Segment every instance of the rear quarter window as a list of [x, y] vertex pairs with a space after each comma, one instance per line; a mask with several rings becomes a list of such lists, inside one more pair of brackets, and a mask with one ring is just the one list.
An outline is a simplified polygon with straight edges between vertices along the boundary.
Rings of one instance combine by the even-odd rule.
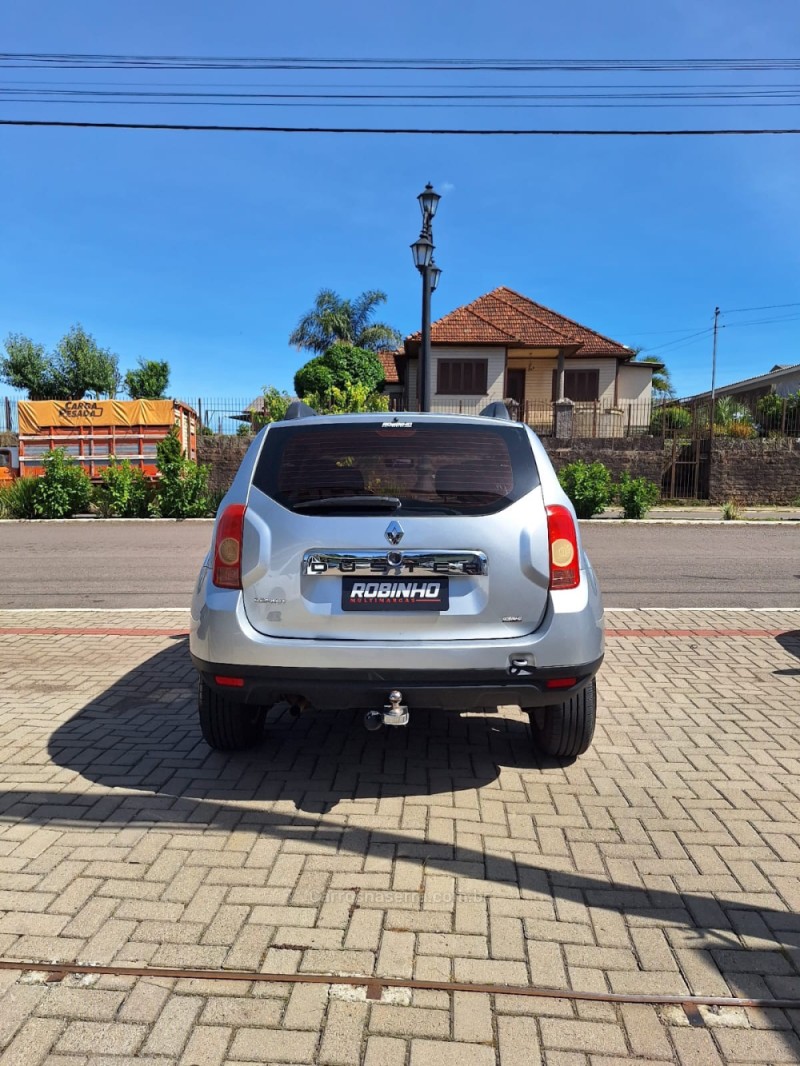
[[253, 478], [254, 486], [290, 511], [301, 505], [305, 514], [311, 501], [338, 497], [372, 496], [397, 498], [403, 511], [420, 514], [491, 514], [505, 508], [539, 485], [538, 475], [526, 431], [514, 426], [413, 422], [409, 425], [371, 421], [278, 426], [269, 429]]

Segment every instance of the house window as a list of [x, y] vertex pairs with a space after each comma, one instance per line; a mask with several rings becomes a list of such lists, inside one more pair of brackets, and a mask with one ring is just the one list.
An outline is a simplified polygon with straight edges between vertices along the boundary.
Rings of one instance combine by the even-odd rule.
[[441, 394], [462, 395], [487, 395], [487, 379], [488, 361], [484, 359], [459, 360], [439, 359], [437, 363], [437, 393]]
[[[591, 402], [599, 400], [599, 369], [567, 369], [564, 375], [564, 397], [577, 402]], [[552, 383], [552, 398], [554, 402], [558, 397], [558, 372], [554, 369]]]

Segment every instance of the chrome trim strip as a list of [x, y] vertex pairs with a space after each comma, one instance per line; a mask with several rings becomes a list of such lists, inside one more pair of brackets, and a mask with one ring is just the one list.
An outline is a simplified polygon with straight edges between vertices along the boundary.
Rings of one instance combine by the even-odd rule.
[[340, 551], [336, 550], [318, 550], [306, 552], [303, 557], [302, 574], [310, 576], [336, 575], [362, 573], [381, 575], [452, 575], [483, 576], [488, 573], [488, 558], [482, 551], [404, 550], [394, 549], [386, 552], [371, 550]]

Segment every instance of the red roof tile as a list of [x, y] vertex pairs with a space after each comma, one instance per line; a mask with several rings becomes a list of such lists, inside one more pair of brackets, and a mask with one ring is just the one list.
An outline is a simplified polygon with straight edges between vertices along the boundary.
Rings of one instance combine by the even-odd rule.
[[385, 375], [385, 382], [388, 384], [396, 384], [400, 382], [400, 379], [396, 362], [398, 355], [402, 356], [402, 352], [382, 351], [377, 353], [380, 360], [383, 366]]
[[[469, 304], [456, 309], [432, 324], [431, 337], [433, 344], [482, 344], [509, 347], [575, 347], [579, 355], [603, 355], [630, 358], [633, 354], [630, 349], [502, 285]], [[417, 332], [406, 339], [412, 342], [419, 341], [421, 335]]]

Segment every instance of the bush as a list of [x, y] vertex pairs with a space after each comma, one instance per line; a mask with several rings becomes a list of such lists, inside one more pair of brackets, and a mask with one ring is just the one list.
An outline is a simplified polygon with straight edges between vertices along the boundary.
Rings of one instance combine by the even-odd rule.
[[35, 487], [31, 490], [33, 502], [34, 517], [48, 519], [69, 518], [76, 514], [87, 511], [91, 500], [92, 488], [90, 479], [86, 472], [68, 457], [64, 449], [59, 448], [52, 451], [42, 459], [46, 472], [39, 478], [35, 479]]
[[732, 438], [749, 439], [757, 437], [758, 433], [754, 425], [744, 422], [731, 422], [721, 428], [721, 435], [725, 435]]
[[757, 435], [752, 415], [749, 409], [735, 398], [727, 396], [717, 401], [714, 413], [715, 431], [722, 435], [749, 438]]
[[147, 517], [152, 491], [151, 485], [141, 469], [133, 467], [127, 459], [119, 462], [112, 458], [110, 465], [103, 471], [100, 482], [94, 489], [94, 501], [103, 517], [141, 518]]
[[643, 477], [633, 478], [625, 472], [621, 477], [618, 487], [619, 498], [626, 519], [642, 519], [658, 500], [660, 495], [660, 489], [656, 484]]
[[284, 391], [280, 391], [274, 386], [265, 386], [263, 396], [263, 412], [253, 414], [253, 429], [256, 431], [269, 423], [283, 420], [292, 401], [292, 397]]
[[687, 409], [675, 406], [670, 406], [656, 409], [651, 416], [650, 430], [652, 434], [659, 434], [663, 432], [676, 432], [689, 429], [692, 424], [692, 413]]
[[7, 485], [0, 488], [0, 518], [31, 519], [36, 517], [34, 502], [36, 487], [39, 479], [35, 477], [21, 477]]
[[606, 466], [598, 461], [588, 464], [583, 461], [576, 461], [563, 467], [558, 476], [562, 487], [574, 505], [578, 518], [590, 518], [597, 514], [602, 513], [613, 497], [613, 490], [610, 472]]
[[209, 512], [211, 504], [208, 485], [209, 468], [195, 463], [183, 456], [177, 429], [174, 425], [169, 433], [157, 446], [157, 464], [160, 474], [155, 498], [150, 505], [150, 513], [155, 517], [178, 518], [205, 517]]
[[322, 393], [305, 395], [302, 400], [321, 414], [338, 414], [362, 412], [384, 412], [389, 410], [389, 400], [387, 396], [369, 389], [366, 385], [357, 383], [340, 387], [334, 386]]
[[734, 499], [724, 502], [722, 509], [723, 520], [730, 521], [739, 519], [739, 506], [737, 500]]

